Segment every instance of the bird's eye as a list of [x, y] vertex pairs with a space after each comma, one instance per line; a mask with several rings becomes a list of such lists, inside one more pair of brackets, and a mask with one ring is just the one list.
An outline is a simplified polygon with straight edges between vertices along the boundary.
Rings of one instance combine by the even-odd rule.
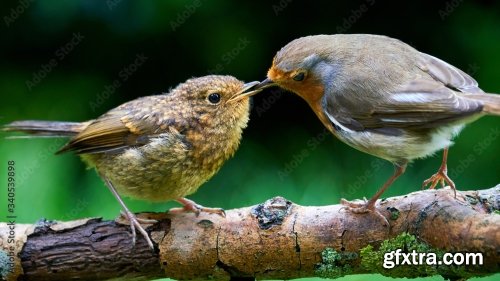
[[221, 95], [218, 93], [210, 93], [208, 97], [208, 101], [213, 104], [216, 104], [220, 102]]
[[305, 77], [305, 73], [304, 72], [301, 72], [297, 73], [297, 74], [293, 76], [293, 80], [296, 81], [303, 81]]

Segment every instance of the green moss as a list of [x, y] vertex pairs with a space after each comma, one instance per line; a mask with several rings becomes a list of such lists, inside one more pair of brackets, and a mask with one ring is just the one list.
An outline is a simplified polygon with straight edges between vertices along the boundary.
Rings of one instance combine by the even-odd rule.
[[[413, 278], [437, 275], [441, 275], [445, 278], [457, 279], [458, 278], [469, 278], [477, 275], [477, 273], [473, 274], [464, 266], [430, 265], [426, 264], [425, 261], [432, 263], [431, 256], [424, 256], [421, 263], [418, 253], [434, 253], [436, 257], [435, 261], [441, 261], [444, 254], [443, 250], [436, 249], [420, 241], [413, 235], [407, 233], [403, 233], [394, 238], [383, 241], [378, 250], [369, 245], [360, 250], [361, 262], [361, 266], [367, 271], [373, 273], [379, 273], [386, 276], [395, 277], [400, 277]], [[416, 252], [417, 254], [410, 257], [412, 264], [399, 265], [395, 263], [396, 259], [394, 254], [390, 254], [399, 249], [403, 254]], [[394, 266], [391, 268], [384, 268], [384, 258], [385, 254], [394, 264], [387, 262], [386, 266]], [[400, 255], [399, 259], [400, 263], [404, 260]], [[420, 265], [414, 265], [413, 261], [418, 262]], [[473, 269], [474, 267], [469, 265], [468, 268]]]
[[357, 253], [347, 252], [343, 252], [339, 253], [331, 248], [325, 248], [321, 254], [322, 258], [322, 262], [316, 265], [315, 271], [315, 275], [322, 278], [327, 278], [332, 279], [341, 277], [352, 273], [352, 267], [350, 262], [357, 259], [358, 257]]
[[495, 214], [499, 214], [500, 216], [500, 210], [494, 210], [493, 213]]

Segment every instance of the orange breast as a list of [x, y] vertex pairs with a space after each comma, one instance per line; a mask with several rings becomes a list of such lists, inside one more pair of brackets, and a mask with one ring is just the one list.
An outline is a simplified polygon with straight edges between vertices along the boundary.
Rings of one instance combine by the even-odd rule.
[[309, 76], [305, 81], [300, 82], [294, 81], [289, 77], [289, 73], [286, 73], [274, 66], [274, 64], [269, 70], [267, 74], [268, 78], [277, 83], [281, 87], [295, 93], [306, 101], [324, 125], [326, 127], [333, 133], [336, 134], [331, 123], [323, 110], [321, 103], [322, 98], [324, 93], [324, 87], [319, 79], [313, 76]]

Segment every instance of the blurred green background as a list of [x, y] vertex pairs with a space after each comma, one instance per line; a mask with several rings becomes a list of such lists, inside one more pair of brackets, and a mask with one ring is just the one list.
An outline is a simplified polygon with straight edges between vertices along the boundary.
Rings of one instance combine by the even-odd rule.
[[[485, 91], [500, 92], [500, 3], [496, 1], [402, 1], [391, 3], [376, 0], [310, 2], [296, 0], [250, 1], [119, 1], [22, 1], [1, 1], [0, 88], [0, 124], [20, 119], [34, 119], [80, 121], [91, 119], [124, 102], [140, 96], [161, 93], [193, 76], [201, 76], [212, 73], [233, 75], [246, 81], [263, 79], [276, 51], [294, 38], [311, 34], [360, 33], [382, 34], [401, 39], [422, 51], [439, 57], [474, 76]], [[236, 156], [226, 163], [219, 173], [190, 198], [203, 205], [228, 209], [256, 204], [279, 194], [301, 205], [319, 205], [336, 204], [342, 196], [348, 199], [370, 197], [392, 173], [392, 164], [350, 148], [327, 133], [305, 103], [297, 97], [286, 92], [271, 90], [254, 98], [251, 120]], [[16, 213], [19, 223], [32, 223], [41, 218], [65, 220], [96, 216], [112, 219], [118, 214], [120, 207], [94, 171], [87, 170], [75, 155], [67, 154], [54, 157], [53, 152], [65, 143], [63, 139], [32, 139], [4, 140], [0, 141], [1, 169], [6, 171], [7, 160], [15, 160], [17, 173]], [[466, 128], [451, 149], [449, 159], [449, 174], [460, 190], [489, 188], [500, 182], [499, 118], [485, 117]], [[434, 157], [414, 162], [405, 173], [383, 196], [394, 196], [419, 190], [422, 182], [436, 171], [441, 161], [441, 152]], [[132, 211], [162, 211], [178, 205], [171, 203], [155, 204], [125, 199]], [[350, 276], [341, 280], [365, 280], [367, 276]], [[375, 274], [369, 279], [384, 280], [389, 279]], [[5, 172], [0, 174], [0, 182], [6, 183]], [[424, 280], [442, 280], [439, 276]], [[3, 202], [6, 195], [2, 190], [1, 197]], [[1, 209], [4, 214], [6, 204], [2, 204]], [[495, 280], [491, 277], [481, 280]]]

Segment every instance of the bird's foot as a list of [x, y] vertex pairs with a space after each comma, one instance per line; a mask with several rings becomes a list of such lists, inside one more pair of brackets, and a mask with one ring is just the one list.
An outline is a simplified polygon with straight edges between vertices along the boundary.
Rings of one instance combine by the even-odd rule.
[[437, 172], [428, 179], [424, 181], [422, 185], [422, 189], [426, 187], [426, 186], [430, 184], [429, 189], [434, 189], [437, 185], [439, 182], [443, 188], [447, 184], [452, 188], [454, 192], [454, 196], [456, 197], [456, 188], [454, 182], [449, 178], [447, 174], [447, 170], [446, 166], [441, 166]]
[[135, 214], [134, 214], [127, 210], [123, 211], [121, 211], [121, 217], [127, 220], [130, 226], [132, 235], [132, 242], [134, 246], [136, 242], [136, 229], [140, 232], [145, 239], [149, 247], [153, 250], [154, 250], [154, 245], [151, 239], [146, 231], [142, 226], [141, 223], [144, 224], [152, 224], [158, 222], [155, 220], [140, 218], [136, 217]]
[[225, 213], [224, 209], [220, 208], [211, 208], [205, 207], [196, 203], [193, 201], [186, 198], [181, 198], [176, 200], [176, 201], [180, 203], [184, 206], [183, 207], [177, 208], [173, 208], [169, 210], [169, 213], [174, 214], [176, 214], [186, 212], [194, 212], [197, 216], [202, 212], [210, 213], [213, 214], [217, 214], [223, 217], [225, 217]]
[[384, 216], [376, 209], [375, 205], [376, 201], [370, 201], [372, 200], [367, 201], [365, 198], [363, 202], [355, 202], [349, 201], [345, 199], [341, 199], [341, 205], [343, 205], [343, 208], [348, 211], [355, 214], [359, 214], [370, 213], [374, 214], [377, 218], [381, 220], [384, 225], [389, 226], [389, 223], [385, 216]]

